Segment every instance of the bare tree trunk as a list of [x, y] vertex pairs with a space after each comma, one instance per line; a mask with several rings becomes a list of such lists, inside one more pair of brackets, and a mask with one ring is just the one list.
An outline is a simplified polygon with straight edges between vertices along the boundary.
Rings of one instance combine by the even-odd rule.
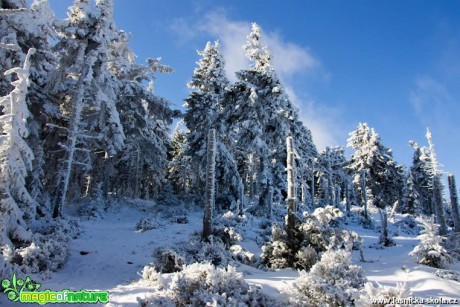
[[379, 241], [379, 243], [383, 245], [384, 246], [391, 246], [393, 245], [393, 241], [390, 239], [388, 231], [388, 219], [386, 209], [379, 209], [379, 211], [381, 218], [381, 233]]
[[447, 234], [447, 228], [445, 220], [443, 205], [442, 187], [439, 175], [434, 175], [433, 180], [433, 198], [435, 210], [436, 214], [437, 222], [440, 226], [439, 231], [439, 235], [443, 236]]
[[[90, 71], [90, 65], [86, 64], [78, 81], [76, 94], [72, 98], [72, 112], [69, 126], [67, 139], [65, 145], [65, 155], [63, 163], [63, 168], [58, 176], [58, 181], [56, 185], [57, 188], [53, 204], [53, 218], [57, 218], [61, 216], [62, 212], [62, 206], [65, 204], [68, 190], [70, 177], [71, 177], [78, 137], [81, 132], [80, 129], [81, 119], [83, 108], [83, 101], [86, 87], [88, 86], [89, 80], [88, 75]], [[81, 44], [79, 51], [79, 57], [83, 58], [87, 44]]]
[[345, 182], [345, 190], [346, 206], [346, 211], [349, 212], [350, 212], [350, 196], [349, 183], [348, 178]]
[[312, 208], [314, 208], [315, 203], [314, 198], [315, 200], [315, 178], [314, 174], [315, 164], [314, 160], [312, 158], [311, 180], [311, 192], [312, 204]]
[[450, 193], [451, 204], [453, 216], [455, 233], [456, 232], [460, 232], [460, 215], [458, 201], [455, 179], [455, 178], [453, 174], [449, 174], [448, 177], [448, 181]]
[[364, 215], [365, 219], [368, 219], [367, 204], [367, 199], [366, 180], [366, 171], [362, 169], [361, 174], [362, 179], [361, 186], [362, 194], [362, 198], [364, 209]]
[[216, 146], [216, 133], [215, 129], [210, 129], [208, 133], [207, 156], [206, 184], [206, 194], [205, 192], [206, 199], [204, 215], [203, 222], [203, 237], [206, 241], [212, 233], [212, 225], [213, 209], [215, 205], [215, 168]]
[[293, 242], [294, 238], [296, 205], [296, 187], [295, 180], [296, 176], [295, 171], [295, 155], [293, 145], [293, 140], [292, 136], [288, 136], [286, 141], [287, 145], [287, 169], [288, 191], [287, 200], [288, 212], [286, 230], [287, 228], [288, 241]]

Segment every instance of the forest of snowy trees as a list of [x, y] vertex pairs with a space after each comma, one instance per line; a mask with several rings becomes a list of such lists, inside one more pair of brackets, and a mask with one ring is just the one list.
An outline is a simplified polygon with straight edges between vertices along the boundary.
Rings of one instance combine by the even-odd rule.
[[[150, 58], [143, 64], [136, 63], [127, 32], [117, 29], [113, 16], [113, 0], [96, 0], [95, 7], [87, 0], [74, 0], [66, 19], [57, 19], [46, 1], [36, 0], [29, 6], [25, 0], [0, 0], [0, 248], [0, 272], [4, 277], [16, 267], [35, 272], [57, 269], [64, 263], [66, 256], [59, 242], [71, 240], [73, 225], [66, 217], [66, 208], [73, 203], [83, 202], [88, 211], [101, 211], [110, 205], [110, 199], [175, 199], [207, 208], [206, 218], [229, 211], [240, 215], [244, 212], [271, 220], [274, 208], [284, 207], [289, 203], [291, 230], [287, 232], [286, 247], [296, 255], [281, 264], [277, 259], [276, 246], [269, 242], [264, 246], [265, 264], [274, 267], [311, 267], [327, 249], [317, 246], [313, 251], [301, 246], [310, 236], [297, 212], [322, 208], [334, 216], [334, 207], [349, 213], [352, 206], [360, 206], [363, 224], [370, 218], [368, 208], [378, 208], [382, 219], [380, 243], [385, 247], [393, 244], [385, 225], [395, 212], [434, 217], [441, 236], [460, 229], [460, 221], [454, 175], [449, 175], [450, 199], [445, 198], [444, 173], [437, 158], [433, 138], [428, 129], [426, 146], [410, 142], [414, 150], [412, 164], [407, 168], [397, 162], [376, 131], [364, 122], [348, 135], [347, 146], [353, 151], [350, 157], [345, 156], [345, 147], [328, 147], [320, 153], [313, 142], [308, 125], [300, 120], [299, 111], [289, 98], [272, 63], [270, 50], [261, 43], [262, 29], [254, 23], [243, 47], [251, 66], [237, 72], [235, 83], [228, 80], [219, 42], [208, 42], [202, 51], [189, 83], [190, 93], [184, 100], [184, 110], [174, 110], [168, 100], [155, 94], [153, 84], [156, 74], [173, 72], [172, 68], [161, 63], [159, 58]], [[38, 246], [51, 260], [52, 265], [32, 255]], [[319, 217], [311, 216], [310, 227], [322, 221]], [[174, 132], [170, 127], [175, 119], [180, 120]], [[314, 260], [304, 264], [306, 252]], [[286, 151], [286, 139], [291, 149]]]

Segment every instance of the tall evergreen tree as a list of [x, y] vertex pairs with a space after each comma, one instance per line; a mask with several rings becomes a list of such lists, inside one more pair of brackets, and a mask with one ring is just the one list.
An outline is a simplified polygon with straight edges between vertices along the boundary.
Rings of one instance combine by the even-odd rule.
[[[0, 64], [0, 73], [22, 64], [30, 47], [37, 50], [30, 60], [29, 88], [27, 94], [26, 99], [31, 115], [27, 122], [27, 127], [30, 133], [26, 140], [34, 154], [35, 158], [32, 162], [33, 170], [26, 183], [32, 197], [38, 202], [36, 215], [41, 216], [49, 215], [46, 187], [46, 174], [45, 161], [46, 149], [43, 145], [43, 139], [46, 135], [47, 126], [58, 114], [54, 108], [45, 89], [56, 63], [56, 57], [51, 51], [50, 37], [55, 38], [55, 31], [53, 30], [54, 18], [47, 1], [34, 0], [29, 7], [25, 1], [19, 0], [2, 0], [0, 4], [1, 12], [9, 12], [0, 18], [0, 56], [2, 60]], [[13, 90], [10, 82], [14, 80], [14, 74], [0, 78], [0, 95], [5, 95]]]
[[193, 90], [185, 101], [186, 112], [184, 118], [187, 129], [188, 150], [186, 154], [192, 158], [191, 164], [193, 169], [192, 184], [195, 191], [202, 191], [204, 186], [202, 173], [204, 169], [205, 155], [205, 150], [207, 146], [207, 140], [206, 136], [209, 129], [216, 129], [216, 161], [217, 209], [229, 209], [238, 203], [242, 204], [241, 193], [242, 186], [240, 175], [236, 166], [233, 154], [234, 150], [234, 140], [227, 127], [226, 123], [228, 119], [228, 92], [227, 88], [229, 84], [225, 71], [225, 64], [218, 42], [212, 44], [208, 41], [204, 50], [197, 52], [201, 57], [195, 70], [192, 79], [188, 85]]
[[238, 162], [239, 169], [245, 180], [245, 185], [250, 197], [253, 195], [258, 196], [259, 209], [263, 212], [268, 213], [271, 200], [283, 201], [287, 186], [285, 173], [286, 163], [286, 153], [284, 141], [291, 131], [297, 142], [306, 142], [305, 146], [298, 146], [305, 155], [311, 155], [315, 149], [311, 141], [311, 136], [307, 128], [302, 125], [298, 118], [297, 110], [292, 106], [271, 62], [271, 55], [269, 50], [261, 44], [261, 28], [254, 23], [246, 45], [244, 46], [248, 59], [253, 62], [250, 68], [237, 72], [238, 81], [232, 87], [230, 97], [232, 109], [228, 111], [229, 115], [227, 120], [231, 130], [230, 135], [235, 135], [236, 145], [235, 156]]
[[0, 97], [0, 105], [3, 109], [3, 113], [0, 117], [0, 228], [0, 244], [2, 250], [7, 249], [13, 250], [18, 247], [26, 246], [32, 240], [32, 234], [29, 229], [35, 217], [36, 204], [26, 187], [26, 179], [28, 172], [32, 170], [33, 152], [24, 140], [30, 134], [25, 124], [30, 114], [27, 105], [26, 98], [29, 82], [30, 57], [36, 50], [30, 49], [25, 60], [23, 67], [13, 68], [5, 72], [5, 75], [16, 74], [18, 79], [12, 82], [14, 89], [9, 95]]
[[360, 182], [362, 181], [362, 172], [366, 172], [366, 186], [370, 189], [372, 202], [375, 206], [382, 209], [393, 204], [398, 198], [401, 188], [400, 171], [393, 158], [391, 149], [386, 148], [382, 143], [378, 134], [365, 123], [360, 123], [357, 130], [351, 132], [348, 141], [348, 146], [355, 150], [351, 157], [348, 168], [354, 172], [353, 181], [356, 186], [357, 190], [361, 192]]
[[197, 62], [198, 66], [195, 70], [191, 80], [187, 85], [193, 90], [185, 101], [184, 105], [186, 109], [184, 117], [184, 122], [188, 130], [187, 134], [188, 148], [187, 155], [192, 156], [192, 168], [194, 169], [196, 181], [192, 184], [197, 191], [202, 191], [203, 187], [203, 176], [198, 175], [204, 171], [207, 142], [207, 134], [210, 128], [220, 128], [217, 133], [217, 138], [221, 139], [225, 132], [222, 125], [217, 122], [222, 120], [221, 111], [225, 104], [226, 96], [226, 88], [229, 83], [225, 73], [224, 60], [221, 54], [218, 41], [213, 44], [208, 42], [203, 51], [197, 51], [202, 58]]
[[[93, 160], [99, 161], [108, 155], [112, 155], [123, 147], [124, 135], [115, 104], [115, 95], [116, 85], [107, 65], [110, 45], [115, 33], [112, 17], [112, 0], [101, 0], [96, 3], [98, 13], [91, 12], [89, 0], [75, 0], [73, 6], [69, 8], [69, 17], [60, 24], [61, 41], [57, 44], [57, 51], [60, 55], [60, 64], [49, 85], [50, 92], [56, 97], [65, 117], [64, 127], [60, 127], [60, 132], [66, 132], [62, 144], [64, 152], [55, 182], [53, 217], [61, 215], [61, 208], [66, 202], [68, 191], [71, 184], [71, 192], [78, 197], [83, 193], [83, 188], [93, 196], [96, 190], [100, 188], [102, 183], [99, 175], [105, 172], [100, 163], [93, 164]], [[89, 174], [90, 182], [85, 182]], [[101, 151], [105, 156], [100, 156]]]
[[440, 235], [447, 235], [447, 227], [445, 218], [443, 192], [444, 188], [441, 179], [442, 172], [440, 171], [440, 167], [437, 158], [431, 133], [427, 127], [426, 139], [427, 138], [429, 145], [430, 154], [432, 169], [431, 177], [432, 181], [433, 197], [433, 206], [435, 211], [436, 217], [436, 222], [440, 225], [439, 232]]
[[431, 181], [432, 165], [429, 150], [427, 147], [421, 147], [415, 142], [412, 141], [408, 143], [413, 147], [414, 151], [412, 162], [409, 172], [409, 178], [411, 179], [416, 199], [419, 206], [418, 210], [422, 213], [429, 215], [433, 214], [434, 212], [432, 204], [433, 204], [432, 179]]

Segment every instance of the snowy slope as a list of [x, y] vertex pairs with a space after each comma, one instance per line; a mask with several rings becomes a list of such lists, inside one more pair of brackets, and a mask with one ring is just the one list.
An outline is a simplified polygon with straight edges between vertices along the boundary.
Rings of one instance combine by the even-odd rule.
[[[81, 224], [83, 231], [80, 237], [72, 242], [71, 255], [63, 269], [52, 274], [52, 278], [42, 281], [42, 288], [55, 290], [68, 289], [73, 290], [90, 289], [108, 290], [110, 294], [110, 303], [106, 306], [137, 306], [137, 297], [143, 298], [149, 295], [149, 285], [139, 277], [143, 267], [152, 260], [152, 251], [157, 247], [187, 241], [191, 233], [198, 231], [202, 228], [202, 211], [189, 214], [189, 224], [173, 224], [167, 219], [163, 219], [164, 226], [144, 232], [135, 231], [135, 225], [140, 219], [152, 213], [154, 207], [149, 202], [136, 202], [138, 203], [121, 206], [119, 210], [106, 213], [103, 219], [83, 220]], [[394, 286], [396, 282], [407, 282], [415, 297], [440, 297], [459, 298], [460, 282], [442, 279], [433, 274], [437, 269], [417, 264], [414, 258], [407, 255], [419, 241], [414, 235], [403, 235], [394, 238], [398, 246], [378, 249], [372, 247], [378, 240], [378, 233], [373, 230], [364, 229], [355, 224], [349, 224], [349, 228], [359, 233], [364, 240], [364, 255], [367, 262], [363, 263], [359, 261], [359, 253], [354, 251], [353, 262], [362, 266], [366, 271], [368, 280]], [[245, 280], [262, 287], [263, 292], [276, 296], [288, 291], [289, 287], [298, 275], [297, 271], [286, 269], [273, 272], [264, 271], [243, 264], [238, 267], [238, 271], [243, 272]], [[241, 244], [253, 252], [257, 252], [258, 246], [253, 242], [255, 234], [248, 229], [247, 241]], [[449, 268], [460, 272], [460, 265], [456, 263]], [[3, 295], [0, 302], [8, 304]], [[39, 276], [30, 276], [34, 279], [39, 280]]]

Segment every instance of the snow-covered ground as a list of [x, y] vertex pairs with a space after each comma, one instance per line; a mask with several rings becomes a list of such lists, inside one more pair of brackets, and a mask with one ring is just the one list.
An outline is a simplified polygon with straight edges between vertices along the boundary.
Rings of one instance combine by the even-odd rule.
[[[143, 298], [149, 295], [149, 284], [143, 281], [140, 275], [144, 266], [152, 260], [152, 252], [157, 247], [187, 241], [191, 233], [201, 230], [202, 224], [202, 212], [193, 212], [188, 215], [189, 223], [185, 224], [170, 223], [167, 219], [161, 221], [164, 225], [158, 228], [143, 232], [135, 231], [135, 225], [140, 219], [149, 215], [153, 208], [149, 203], [139, 202], [122, 206], [116, 211], [106, 213], [102, 219], [82, 220], [81, 225], [83, 233], [71, 243], [71, 255], [64, 267], [59, 271], [52, 274], [51, 278], [41, 281], [43, 289], [60, 290], [64, 289], [77, 290], [107, 290], [110, 294], [110, 303], [106, 306], [137, 306], [137, 297]], [[414, 258], [408, 255], [418, 241], [415, 235], [402, 234], [394, 238], [397, 246], [380, 249], [372, 247], [378, 240], [379, 234], [373, 230], [364, 229], [358, 225], [351, 223], [347, 227], [359, 233], [364, 240], [364, 254], [366, 262], [359, 262], [359, 251], [353, 253], [353, 262], [362, 266], [366, 272], [368, 280], [386, 285], [394, 286], [397, 282], [406, 282], [415, 297], [439, 297], [460, 299], [460, 282], [439, 278], [434, 274], [436, 269], [416, 263]], [[299, 274], [294, 270], [286, 269], [273, 272], [260, 270], [251, 266], [240, 264], [237, 271], [242, 272], [246, 281], [260, 286], [266, 294], [279, 295], [286, 291]], [[247, 249], [259, 255], [262, 250], [253, 242], [254, 236], [250, 234], [242, 244]], [[457, 263], [448, 268], [460, 272], [460, 264]], [[3, 295], [0, 302], [8, 304]], [[40, 281], [39, 275], [31, 278]]]

